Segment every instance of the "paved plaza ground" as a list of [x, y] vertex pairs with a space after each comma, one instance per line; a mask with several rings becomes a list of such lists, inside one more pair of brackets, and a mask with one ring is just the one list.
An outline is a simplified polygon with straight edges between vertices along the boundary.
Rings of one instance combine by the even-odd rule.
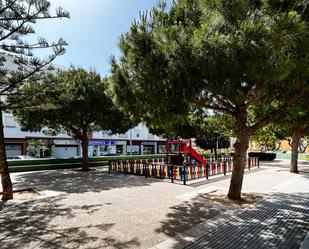
[[255, 204], [240, 206], [211, 201], [204, 196], [217, 190], [226, 191], [229, 185], [229, 177], [221, 177], [215, 180], [192, 183], [186, 186], [165, 181], [134, 176], [109, 173], [101, 169], [86, 173], [72, 170], [48, 171], [12, 174], [15, 189], [31, 187], [37, 189], [40, 195], [24, 199], [20, 198], [7, 202], [0, 202], [0, 240], [2, 249], [21, 248], [121, 248], [210, 248], [298, 248], [309, 228], [309, 162], [302, 162], [300, 167], [301, 173], [297, 175], [288, 173], [288, 161], [277, 161], [262, 165], [261, 170], [253, 171], [245, 175], [243, 192], [255, 194], [262, 197]]

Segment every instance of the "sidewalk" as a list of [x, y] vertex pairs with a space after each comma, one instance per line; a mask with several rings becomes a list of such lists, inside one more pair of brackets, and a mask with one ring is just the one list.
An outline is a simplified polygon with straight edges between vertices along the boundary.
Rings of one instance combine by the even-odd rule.
[[[266, 176], [264, 171], [255, 173], [257, 179], [261, 180], [260, 175], [264, 174], [265, 185], [265, 189], [260, 189], [269, 197], [256, 204], [253, 208], [245, 211], [232, 212], [228, 215], [220, 215], [211, 220], [204, 222], [185, 232], [154, 247], [152, 249], [178, 248], [197, 249], [236, 249], [240, 248], [257, 249], [275, 249], [279, 248], [286, 249], [300, 248], [301, 244], [309, 230], [309, 174], [305, 172], [298, 175], [290, 175], [290, 178], [276, 185], [276, 180], [270, 172], [282, 172], [280, 168], [272, 166], [266, 170], [269, 172]], [[254, 186], [256, 182], [244, 182], [244, 189], [254, 190]], [[269, 184], [273, 184], [273, 188], [266, 191]], [[216, 184], [224, 187], [225, 183], [223, 181]], [[287, 165], [281, 163], [281, 168], [287, 168]]]
[[183, 248], [192, 249], [204, 249], [208, 248], [217, 249], [227, 248], [232, 249], [244, 248], [257, 249], [272, 249], [284, 248], [288, 249], [299, 248], [309, 228], [309, 193], [287, 194], [281, 193], [279, 194], [274, 194], [268, 199], [264, 201], [252, 209], [246, 211], [232, 219], [228, 222], [214, 230], [206, 234], [199, 239]]
[[[226, 176], [214, 181], [205, 181], [205, 184], [191, 185], [173, 184], [162, 180], [128, 175], [109, 173], [99, 169], [85, 173], [73, 170], [65, 170], [19, 173], [11, 174], [15, 189], [28, 188], [36, 188], [40, 195], [36, 197], [23, 199], [17, 199], [7, 202], [0, 202], [0, 233], [1, 249], [50, 248], [76, 248], [83, 249], [106, 248], [111, 249], [182, 248], [186, 246], [194, 248], [215, 248], [211, 243], [215, 243], [215, 236], [230, 244], [223, 249], [229, 249], [233, 242], [239, 248], [237, 243], [248, 240], [250, 244], [255, 236], [262, 241], [271, 240], [278, 244], [276, 238], [297, 238], [290, 243], [297, 246], [303, 238], [303, 231], [309, 230], [306, 223], [309, 219], [308, 214], [309, 174], [290, 174], [286, 165], [279, 163], [282, 167], [262, 165], [262, 169], [245, 175], [243, 187], [243, 192], [263, 196], [259, 203], [247, 205], [243, 207], [212, 201], [205, 196], [216, 191], [227, 191], [230, 183], [230, 177]], [[300, 232], [293, 233], [295, 227]], [[246, 245], [240, 245], [246, 249]]]

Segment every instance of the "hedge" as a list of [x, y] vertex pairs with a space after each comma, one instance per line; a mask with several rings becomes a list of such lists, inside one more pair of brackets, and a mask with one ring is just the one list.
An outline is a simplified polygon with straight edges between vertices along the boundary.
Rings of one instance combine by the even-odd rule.
[[257, 157], [260, 159], [258, 160], [265, 161], [271, 161], [276, 159], [276, 153], [262, 152], [249, 152], [248, 155], [250, 157]]
[[[12, 172], [24, 172], [31, 171], [50, 170], [64, 169], [81, 168], [83, 164], [79, 163], [70, 163], [68, 164], [47, 164], [37, 165], [13, 166], [9, 166], [9, 171]], [[105, 161], [101, 161], [103, 162], [99, 162], [89, 163], [90, 167], [94, 167], [107, 166], [109, 162]]]
[[[46, 159], [26, 160], [20, 160], [8, 161], [8, 165], [11, 166], [19, 166], [32, 165], [53, 164], [74, 163], [82, 162], [82, 158], [71, 158], [69, 159]], [[107, 161], [114, 160], [128, 160], [133, 159], [137, 160], [142, 159], [163, 158], [165, 158], [165, 155], [139, 155], [135, 156], [111, 156], [99, 157], [89, 158], [89, 162]]]
[[[73, 158], [69, 159], [46, 159], [28, 160], [24, 160], [8, 161], [9, 168], [10, 172], [24, 172], [28, 171], [49, 170], [61, 169], [80, 168], [82, 165], [82, 158]], [[133, 159], [138, 160], [147, 159], [160, 158], [164, 158], [164, 155], [140, 155], [136, 156], [113, 156], [103, 157], [89, 158], [89, 163], [90, 167], [95, 167], [104, 166], [108, 165], [108, 161], [113, 160], [129, 160]]]

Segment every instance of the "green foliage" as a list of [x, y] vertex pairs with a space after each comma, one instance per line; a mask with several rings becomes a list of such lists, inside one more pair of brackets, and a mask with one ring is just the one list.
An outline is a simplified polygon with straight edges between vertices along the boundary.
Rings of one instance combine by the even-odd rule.
[[251, 138], [252, 140], [257, 142], [261, 147], [262, 152], [263, 151], [274, 151], [279, 149], [282, 140], [286, 139], [287, 138], [287, 134], [286, 130], [283, 129], [283, 126], [276, 125], [272, 124], [270, 124], [260, 130], [254, 134]]
[[304, 137], [309, 135], [309, 100], [308, 96], [307, 96], [303, 98], [286, 113], [283, 114], [279, 120], [278, 125], [280, 125], [287, 135], [291, 137], [294, 133], [299, 133], [301, 137]]
[[[169, 131], [172, 123], [180, 123], [197, 110], [211, 109], [231, 115], [237, 119], [240, 113], [244, 114], [249, 110], [257, 113], [255, 123], [250, 124], [249, 135], [277, 118], [279, 114], [294, 104], [301, 95], [307, 94], [309, 70], [307, 55], [309, 51], [307, 13], [307, 4], [301, 0], [292, 5], [287, 2], [277, 1], [227, 1], [223, 0], [207, 1], [195, 1], [177, 0], [169, 10], [161, 7], [154, 8], [149, 15], [143, 14], [139, 21], [133, 23], [129, 32], [122, 35], [120, 45], [122, 55], [119, 61], [112, 59], [113, 82], [117, 100], [127, 111], [146, 122], [149, 127]], [[241, 126], [249, 128], [245, 120]]]
[[[301, 0], [295, 0], [292, 4], [287, 1], [277, 0], [198, 0], [194, 1], [184, 0], [175, 0], [170, 8], [166, 9], [163, 5], [153, 9], [149, 15], [145, 14], [137, 21], [132, 24], [130, 31], [122, 35], [120, 43], [121, 55], [120, 60], [112, 59], [112, 79], [119, 104], [134, 116], [144, 121], [148, 127], [163, 131], [184, 120], [196, 112], [206, 112], [208, 108], [234, 117], [236, 138], [234, 165], [230, 188], [228, 196], [233, 199], [240, 199], [246, 152], [249, 146], [249, 138], [255, 132], [278, 119], [280, 115], [287, 111], [303, 97], [308, 95], [309, 62], [308, 57], [309, 51], [308, 2]], [[254, 123], [247, 118], [250, 112], [255, 114]]]
[[[0, 9], [1, 18], [0, 37], [0, 96], [6, 95], [18, 94], [18, 90], [23, 84], [31, 82], [31, 84], [37, 83], [46, 72], [53, 69], [49, 64], [58, 56], [64, 54], [67, 43], [61, 38], [56, 42], [49, 42], [41, 37], [35, 37], [35, 31], [34, 27], [37, 20], [45, 20], [57, 18], [70, 18], [69, 13], [60, 7], [53, 12], [50, 10], [51, 2], [46, 0], [18, 1], [10, 1], [6, 0], [1, 2]], [[44, 50], [50, 54], [45, 59], [41, 59], [34, 56], [36, 50]], [[11, 109], [12, 107], [2, 103], [1, 109]]]
[[[57, 74], [49, 74], [39, 86], [27, 85], [22, 88], [23, 93], [27, 95], [32, 93], [32, 96], [23, 101], [23, 107], [15, 111], [23, 130], [34, 131], [39, 131], [46, 127], [57, 132], [65, 131], [78, 139], [84, 140], [92, 131], [107, 130], [116, 133], [121, 133], [130, 128], [132, 124], [128, 116], [127, 116], [113, 104], [111, 97], [106, 92], [106, 82], [101, 80], [100, 76], [94, 72], [88, 72], [82, 69], [71, 68], [70, 70], [60, 72]], [[19, 101], [18, 97], [13, 97], [8, 100], [14, 103]]]
[[216, 155], [216, 149], [224, 149], [230, 147], [230, 141], [229, 137], [233, 135], [234, 126], [234, 122], [232, 118], [227, 115], [214, 114], [208, 115], [204, 117], [199, 115], [195, 116], [194, 121], [196, 129], [197, 136], [196, 137], [196, 145], [200, 147], [205, 150], [209, 150], [213, 151], [214, 149]]
[[[80, 158], [70, 159], [53, 159], [31, 160], [22, 160], [10, 161], [8, 162], [9, 166], [10, 172], [23, 172], [30, 171], [47, 170], [64, 169], [79, 168], [82, 164], [82, 159]], [[111, 157], [89, 158], [89, 165], [92, 167], [108, 166], [108, 161], [119, 160], [143, 160], [160, 159], [165, 158], [165, 155], [141, 155], [137, 156], [115, 156]]]

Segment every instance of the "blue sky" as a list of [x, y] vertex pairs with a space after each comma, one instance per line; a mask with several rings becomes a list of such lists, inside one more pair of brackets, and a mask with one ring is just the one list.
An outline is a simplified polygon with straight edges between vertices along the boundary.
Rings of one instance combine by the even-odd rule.
[[66, 54], [56, 59], [55, 63], [67, 67], [71, 65], [84, 67], [86, 69], [95, 69], [103, 76], [108, 75], [110, 70], [109, 59], [111, 55], [119, 55], [118, 43], [120, 35], [124, 32], [128, 31], [131, 24], [134, 18], [138, 18], [139, 11], [148, 9], [157, 4], [158, 0], [51, 0], [53, 9], [56, 7], [61, 6], [70, 12], [71, 19], [40, 21], [35, 27], [37, 35], [45, 38], [49, 41], [56, 41], [59, 37], [63, 38], [69, 43]]

